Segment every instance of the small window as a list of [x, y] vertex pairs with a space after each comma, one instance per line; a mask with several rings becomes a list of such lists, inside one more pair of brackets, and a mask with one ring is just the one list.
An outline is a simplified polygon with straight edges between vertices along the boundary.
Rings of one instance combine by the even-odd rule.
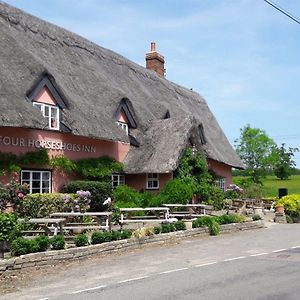
[[155, 173], [151, 173], [147, 174], [147, 189], [159, 189], [159, 174]]
[[226, 181], [225, 178], [220, 178], [216, 180], [215, 181], [215, 186], [219, 187], [221, 190], [225, 191], [225, 185]]
[[40, 171], [22, 170], [21, 173], [21, 184], [25, 184], [24, 183], [28, 184], [30, 193], [50, 193], [51, 191], [51, 172], [49, 171]]
[[120, 185], [123, 184], [125, 184], [125, 175], [119, 174], [113, 174], [112, 177], [112, 187], [115, 188]]
[[126, 134], [128, 135], [129, 130], [128, 129], [128, 124], [123, 122], [118, 121], [117, 123], [119, 127], [120, 126], [124, 131], [125, 129]]
[[58, 107], [42, 103], [34, 102], [33, 101], [33, 105], [39, 109], [42, 113], [45, 118], [48, 119], [48, 125], [50, 129], [59, 130], [59, 109]]

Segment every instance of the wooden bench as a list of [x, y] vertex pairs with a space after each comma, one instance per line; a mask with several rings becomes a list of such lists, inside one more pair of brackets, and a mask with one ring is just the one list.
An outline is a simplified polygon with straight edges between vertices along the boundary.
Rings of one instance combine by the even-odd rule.
[[[159, 223], [168, 223], [170, 222], [169, 213], [169, 209], [165, 207], [150, 207], [148, 208], [120, 208], [121, 215], [119, 221], [119, 223], [122, 230], [123, 226], [123, 225], [131, 223], [141, 223], [143, 227], [147, 223], [152, 223], [150, 222]], [[132, 215], [141, 212], [148, 214], [143, 216], [139, 215]]]
[[164, 204], [162, 205], [170, 209], [169, 217], [173, 218], [184, 219], [189, 219], [196, 218], [207, 215], [211, 215], [212, 213], [213, 207], [209, 205], [201, 204]]

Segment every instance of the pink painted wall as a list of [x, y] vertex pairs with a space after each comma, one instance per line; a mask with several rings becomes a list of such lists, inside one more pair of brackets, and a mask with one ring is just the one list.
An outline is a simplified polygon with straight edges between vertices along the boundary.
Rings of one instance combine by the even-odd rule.
[[[147, 190], [146, 188], [147, 184], [146, 179], [147, 181], [147, 175], [145, 174], [126, 174], [125, 181], [127, 185], [139, 191], [142, 190]], [[167, 182], [173, 178], [173, 177], [172, 173], [162, 173], [164, 174], [159, 174], [159, 183], [160, 189], [150, 189], [148, 191], [158, 192], [159, 190], [164, 187]]]
[[[71, 134], [54, 131], [38, 130], [33, 129], [17, 128], [0, 127], [0, 151], [6, 153], [12, 153], [17, 155], [40, 149], [42, 147], [48, 148], [50, 156], [62, 155], [62, 154], [73, 160], [95, 157], [108, 156], [122, 162], [125, 158], [130, 148], [130, 144], [126, 143], [100, 140], [96, 139], [77, 136]], [[70, 175], [64, 174], [57, 176], [53, 174], [52, 191], [54, 192], [58, 191], [62, 185], [71, 179]], [[0, 182], [6, 183], [10, 179], [6, 176], [2, 178], [0, 176]], [[28, 168], [34, 169], [34, 166], [28, 166]]]
[[213, 170], [218, 176], [225, 178], [225, 190], [231, 183], [232, 185], [232, 167], [228, 165], [218, 162], [214, 160], [208, 159], [208, 165], [209, 169]]
[[34, 101], [35, 101], [52, 105], [57, 105], [57, 104], [54, 98], [51, 93], [47, 87], [43, 87], [40, 91], [36, 96], [34, 99]]
[[119, 122], [128, 123], [128, 120], [124, 112], [122, 111], [121, 111], [119, 116], [118, 119]]

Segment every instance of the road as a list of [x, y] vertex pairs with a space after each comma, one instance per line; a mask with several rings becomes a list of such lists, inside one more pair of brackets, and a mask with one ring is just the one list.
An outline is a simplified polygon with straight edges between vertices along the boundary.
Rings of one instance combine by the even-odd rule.
[[213, 237], [197, 238], [162, 247], [152, 247], [105, 257], [99, 257], [34, 273], [29, 280], [25, 275], [16, 287], [16, 292], [0, 296], [0, 299], [32, 299], [36, 300], [73, 299], [116, 299], [121, 300], [150, 299], [203, 299], [207, 300], [230, 299], [300, 299], [300, 284], [299, 280], [300, 260], [300, 224], [271, 224], [268, 228]]

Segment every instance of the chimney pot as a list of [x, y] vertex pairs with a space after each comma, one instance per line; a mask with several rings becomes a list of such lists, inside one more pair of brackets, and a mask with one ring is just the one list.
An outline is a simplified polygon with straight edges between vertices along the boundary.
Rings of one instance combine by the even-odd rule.
[[149, 51], [153, 52], [156, 52], [156, 43], [155, 42], [151, 42], [151, 50]]

